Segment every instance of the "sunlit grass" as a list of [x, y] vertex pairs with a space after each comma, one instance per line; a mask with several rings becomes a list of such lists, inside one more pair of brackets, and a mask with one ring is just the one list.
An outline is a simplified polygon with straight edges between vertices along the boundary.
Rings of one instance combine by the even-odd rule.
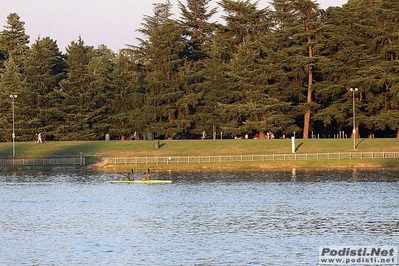
[[[78, 157], [80, 152], [84, 154], [87, 165], [93, 165], [105, 157], [154, 157], [177, 156], [212, 156], [278, 154], [288, 154], [292, 152], [291, 139], [260, 140], [161, 140], [157, 149], [152, 141], [80, 141], [58, 142], [47, 142], [40, 144], [32, 142], [15, 142], [16, 158], [42, 158], [65, 157]], [[183, 164], [153, 165], [105, 165], [100, 169], [111, 171], [122, 172], [134, 169], [139, 171], [149, 168], [156, 170], [172, 170], [179, 171], [188, 170], [192, 171], [217, 170], [225, 171], [230, 170], [256, 170], [289, 169], [303, 167], [311, 168], [342, 167], [392, 167], [399, 166], [399, 159], [361, 159], [339, 160], [329, 160], [289, 161], [245, 162], [238, 162]], [[353, 150], [353, 139], [295, 139], [295, 146], [297, 154], [353, 152], [399, 152], [399, 139], [356, 139], [357, 150]], [[0, 158], [12, 158], [12, 142], [0, 143]]]
[[[292, 152], [290, 139], [262, 140], [250, 140], [161, 140], [158, 148], [154, 148], [154, 141], [80, 141], [58, 142], [46, 142], [42, 144], [37, 144], [33, 142], [15, 142], [16, 158], [23, 158], [64, 157], [77, 156], [82, 152], [85, 156], [106, 157], [114, 156], [121, 157], [127, 156], [132, 157], [190, 156], [245, 155], [274, 154], [286, 154]], [[373, 152], [384, 151], [388, 152], [399, 151], [399, 139], [358, 139], [356, 143], [357, 147], [356, 151], [353, 150], [353, 139], [295, 139], [295, 145], [298, 153], [324, 153], [347, 152]], [[0, 158], [7, 158], [12, 157], [12, 142], [0, 143]]]

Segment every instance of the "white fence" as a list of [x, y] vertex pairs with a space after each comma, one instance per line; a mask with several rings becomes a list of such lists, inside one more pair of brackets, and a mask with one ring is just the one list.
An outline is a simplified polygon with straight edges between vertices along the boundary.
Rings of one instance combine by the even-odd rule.
[[394, 159], [399, 158], [399, 152], [353, 152], [351, 153], [325, 153], [303, 154], [282, 154], [260, 155], [241, 155], [219, 156], [181, 156], [159, 157], [107, 157], [106, 160], [107, 164], [113, 165], [120, 164], [180, 164], [203, 163], [237, 162], [251, 162], [274, 161], [288, 161], [311, 160], [347, 159]]
[[85, 159], [84, 157], [82, 158], [55, 158], [29, 159], [11, 158], [1, 159], [0, 157], [0, 165], [7, 166], [17, 165], [18, 166], [49, 166], [54, 165], [52, 166], [65, 165], [85, 165]]

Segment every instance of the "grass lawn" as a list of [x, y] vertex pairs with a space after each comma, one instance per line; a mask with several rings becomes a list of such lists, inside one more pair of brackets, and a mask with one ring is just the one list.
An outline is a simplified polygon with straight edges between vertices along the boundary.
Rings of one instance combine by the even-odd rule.
[[[274, 154], [291, 153], [291, 139], [261, 140], [256, 140], [250, 139], [247, 140], [161, 140], [158, 149], [154, 148], [154, 141], [81, 141], [59, 142], [48, 142], [41, 144], [30, 142], [15, 143], [17, 157], [75, 156], [82, 152], [86, 154], [100, 156], [174, 156], [225, 155], [256, 154]], [[353, 151], [353, 139], [295, 139], [295, 145], [298, 153], [348, 152]], [[356, 144], [357, 148], [355, 152], [399, 151], [399, 139], [394, 138], [384, 139], [357, 139]], [[0, 143], [0, 157], [7, 157], [11, 156], [12, 150], [12, 143]]]
[[[188, 156], [227, 155], [277, 154], [291, 153], [291, 139], [261, 140], [256, 140], [251, 139], [247, 140], [161, 140], [158, 148], [154, 148], [154, 141], [79, 141], [57, 142], [46, 142], [41, 144], [37, 144], [33, 142], [15, 142], [16, 158], [30, 158], [61, 157], [78, 156], [79, 152], [83, 152], [85, 156], [95, 156], [99, 157], [114, 156], [123, 157], [127, 156], [134, 157]], [[395, 151], [399, 152], [399, 139], [393, 138], [379, 139], [356, 139], [357, 150], [353, 151], [353, 139], [295, 139], [295, 145], [298, 153], [323, 153], [346, 152], [374, 152], [383, 151], [390, 152]], [[12, 142], [0, 143], [0, 158], [7, 158], [12, 157]]]
[[[88, 164], [92, 164], [98, 161], [103, 157], [153, 157], [176, 156], [207, 156], [230, 155], [290, 154], [291, 152], [291, 139], [259, 140], [247, 139], [249, 140], [211, 140], [163, 140], [159, 141], [159, 148], [155, 148], [154, 141], [79, 141], [57, 142], [46, 142], [42, 144], [37, 144], [33, 142], [15, 142], [16, 158], [43, 158], [79, 156], [82, 151]], [[311, 153], [365, 152], [399, 152], [399, 139], [393, 138], [380, 138], [378, 139], [356, 139], [356, 151], [353, 150], [353, 139], [295, 139], [295, 145], [298, 154]], [[292, 163], [284, 162], [248, 163], [240, 163], [240, 168], [279, 167], [288, 167], [294, 165], [306, 167], [316, 167], [319, 165], [336, 165], [338, 161], [340, 165], [352, 166], [355, 161], [345, 162], [342, 160], [329, 160], [322, 163], [309, 161], [303, 162], [296, 161]], [[0, 158], [8, 158], [12, 157], [12, 142], [0, 143]], [[208, 166], [202, 163], [200, 168], [221, 167], [235, 168], [238, 164], [230, 165], [226, 163], [218, 165], [212, 164]], [[398, 160], [383, 160], [384, 164], [396, 166], [399, 164]], [[361, 160], [361, 164], [366, 165], [373, 163]], [[169, 165], [168, 168], [177, 167]], [[191, 165], [191, 169], [197, 166]]]

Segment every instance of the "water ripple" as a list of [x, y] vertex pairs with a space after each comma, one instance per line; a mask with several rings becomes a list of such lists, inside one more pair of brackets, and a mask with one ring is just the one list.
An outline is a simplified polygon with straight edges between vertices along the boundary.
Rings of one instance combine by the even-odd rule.
[[297, 170], [281, 172], [191, 173], [155, 173], [159, 178], [172, 179], [175, 183], [162, 185], [117, 185], [103, 182], [112, 179], [118, 179], [118, 175], [86, 172], [68, 173], [19, 173], [0, 176], [0, 224], [0, 234], [5, 245], [0, 245], [0, 265], [257, 265], [317, 265], [319, 245], [395, 245], [399, 235], [398, 218], [399, 171], [304, 171]]

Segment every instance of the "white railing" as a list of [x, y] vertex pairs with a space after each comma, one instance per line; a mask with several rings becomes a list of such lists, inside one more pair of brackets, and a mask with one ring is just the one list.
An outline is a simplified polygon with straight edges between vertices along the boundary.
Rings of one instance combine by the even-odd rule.
[[0, 165], [7, 166], [15, 165], [22, 166], [41, 166], [62, 165], [85, 165], [85, 159], [84, 157], [82, 158], [45, 158], [37, 159], [31, 158], [27, 159], [13, 158], [0, 158]]
[[179, 156], [157, 157], [107, 157], [106, 160], [107, 164], [111, 165], [122, 164], [180, 164], [203, 163], [237, 162], [251, 162], [274, 161], [288, 161], [311, 160], [349, 159], [394, 159], [399, 158], [399, 152], [361, 152], [357, 153], [349, 152], [347, 153], [324, 153], [302, 154], [281, 154], [259, 155], [240, 155], [206, 156]]

